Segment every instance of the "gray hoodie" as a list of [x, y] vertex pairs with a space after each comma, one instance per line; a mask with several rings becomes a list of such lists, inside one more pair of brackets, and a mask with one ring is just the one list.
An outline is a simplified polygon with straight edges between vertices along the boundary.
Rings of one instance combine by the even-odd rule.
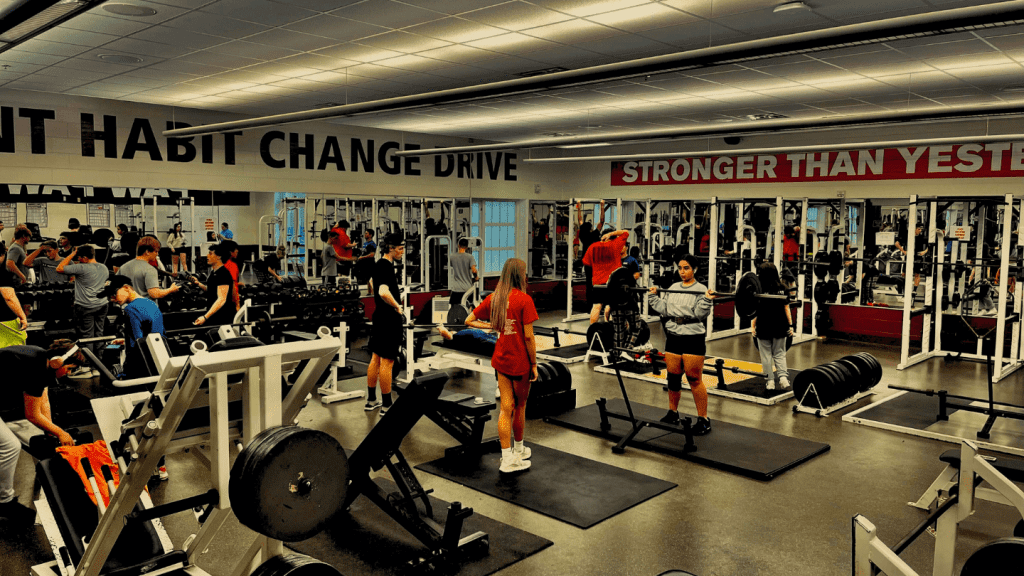
[[663, 324], [667, 333], [674, 335], [699, 335], [705, 333], [705, 322], [712, 309], [713, 302], [705, 296], [707, 289], [700, 281], [685, 287], [680, 281], [672, 285], [668, 290], [683, 290], [696, 292], [692, 294], [673, 293], [650, 295], [649, 302], [650, 308], [656, 313], [663, 317]]

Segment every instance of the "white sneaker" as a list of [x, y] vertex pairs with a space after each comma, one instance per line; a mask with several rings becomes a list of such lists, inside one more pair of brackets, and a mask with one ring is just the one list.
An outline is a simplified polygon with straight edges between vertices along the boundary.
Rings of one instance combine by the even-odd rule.
[[495, 393], [495, 399], [499, 399], [500, 397], [500, 387], [498, 386], [496, 386]]
[[637, 352], [644, 352], [652, 350], [653, 348], [652, 344], [649, 342], [636, 346], [632, 349]]
[[518, 454], [513, 453], [512, 457], [507, 459], [502, 457], [499, 469], [499, 473], [514, 473], [527, 470], [531, 466], [531, 462], [527, 460], [523, 460]]
[[378, 399], [374, 400], [368, 400], [364, 406], [364, 411], [371, 411], [377, 408], [382, 407], [382, 401]]
[[516, 451], [513, 447], [513, 454], [517, 455], [520, 459], [525, 460], [529, 460], [532, 454], [530, 447], [524, 445], [521, 451]]
[[766, 389], [769, 390], [775, 390], [776, 386], [775, 385], [775, 381], [773, 380], [768, 380], [766, 383]]
[[74, 379], [88, 379], [93, 377], [92, 369], [83, 367], [79, 367], [73, 372], [68, 375], [69, 378]]
[[786, 389], [790, 388], [790, 383], [788, 379], [782, 378], [780, 378], [779, 383], [779, 388], [782, 389]]

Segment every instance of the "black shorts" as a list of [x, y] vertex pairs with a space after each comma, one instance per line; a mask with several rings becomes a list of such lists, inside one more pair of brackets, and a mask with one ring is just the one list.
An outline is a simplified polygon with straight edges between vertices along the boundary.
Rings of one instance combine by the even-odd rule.
[[384, 315], [374, 314], [369, 343], [369, 351], [384, 359], [393, 360], [397, 359], [403, 340], [402, 318], [396, 313], [391, 313]]
[[667, 334], [666, 337], [665, 353], [681, 355], [706, 356], [706, 335], [702, 333], [694, 335], [679, 335]]
[[588, 297], [588, 302], [591, 306], [598, 305], [609, 304], [609, 289], [604, 285], [592, 286]]
[[178, 255], [186, 255], [190, 252], [188, 247], [181, 247], [173, 250], [173, 254]]

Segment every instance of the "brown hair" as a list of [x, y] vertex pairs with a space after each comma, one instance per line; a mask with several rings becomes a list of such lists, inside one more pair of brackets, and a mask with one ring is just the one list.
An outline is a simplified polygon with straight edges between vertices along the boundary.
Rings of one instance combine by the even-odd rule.
[[522, 259], [510, 258], [505, 263], [497, 286], [492, 296], [490, 320], [491, 325], [500, 335], [504, 330], [507, 313], [509, 296], [513, 289], [525, 290], [527, 285], [526, 278], [526, 264]]

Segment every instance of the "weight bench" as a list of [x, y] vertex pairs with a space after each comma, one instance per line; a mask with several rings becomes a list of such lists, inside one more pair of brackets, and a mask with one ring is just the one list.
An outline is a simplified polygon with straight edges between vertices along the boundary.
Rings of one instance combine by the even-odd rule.
[[[960, 467], [961, 450], [951, 449], [940, 455], [939, 460], [947, 464], [945, 468], [925, 491], [917, 501], [908, 503], [911, 507], [932, 511], [936, 509], [939, 503], [939, 493], [943, 490], [948, 490], [958, 483]], [[1011, 482], [1024, 484], [1024, 460], [1003, 456], [985, 456], [983, 458]], [[986, 487], [979, 487], [976, 492], [976, 498], [1007, 505], [1011, 503], [994, 489]]]
[[[462, 393], [442, 393], [438, 399], [425, 409], [425, 416], [454, 438], [460, 442], [459, 446], [452, 447], [445, 449], [445, 457], [456, 457], [466, 455], [474, 455], [494, 451], [494, 446], [499, 446], [497, 438], [493, 438], [483, 441], [484, 425], [491, 420], [491, 413], [496, 407], [496, 403], [491, 401], [477, 403], [473, 395]], [[400, 395], [406, 393], [407, 385], [396, 381], [392, 386]]]

